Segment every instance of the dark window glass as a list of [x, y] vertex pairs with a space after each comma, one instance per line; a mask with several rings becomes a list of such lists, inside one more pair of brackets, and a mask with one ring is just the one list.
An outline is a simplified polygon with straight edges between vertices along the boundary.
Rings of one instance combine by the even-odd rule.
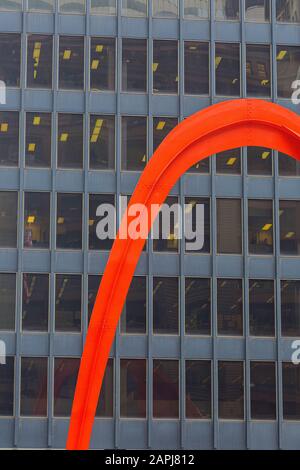
[[80, 14], [84, 14], [85, 12], [85, 0], [59, 0], [59, 11], [63, 13], [70, 14], [70, 13], [74, 14], [75, 13]]
[[0, 330], [4, 331], [15, 330], [15, 318], [16, 296], [16, 275], [9, 273], [0, 273]]
[[116, 0], [91, 0], [91, 14], [110, 15], [116, 15]]
[[49, 248], [50, 226], [50, 193], [32, 192], [26, 192], [24, 200], [24, 248], [36, 249]]
[[217, 43], [215, 51], [216, 84], [216, 95], [233, 96], [240, 96], [240, 45], [236, 43], [224, 44]]
[[186, 362], [186, 374], [185, 378], [186, 384], [186, 419], [211, 419], [212, 414], [211, 391], [211, 361], [206, 361], [190, 360]]
[[178, 119], [176, 118], [154, 117], [156, 118], [153, 118], [153, 150], [154, 152], [172, 130], [178, 125]]
[[164, 335], [178, 335], [179, 331], [179, 327], [178, 323], [179, 319], [179, 291], [178, 278], [159, 278], [157, 277], [153, 279], [153, 330], [154, 334]]
[[0, 166], [13, 167], [17, 167], [19, 160], [19, 112], [5, 112], [1, 111], [0, 114]]
[[[187, 253], [210, 253], [210, 200], [206, 198], [193, 198], [185, 198], [185, 237], [186, 235], [185, 249]], [[193, 233], [196, 236], [192, 239]], [[190, 232], [190, 235], [186, 232]]]
[[244, 366], [243, 362], [233, 362], [220, 361], [218, 368], [218, 390], [219, 402], [218, 411], [219, 419], [228, 420], [244, 420]]
[[[115, 202], [115, 195], [111, 195], [89, 194], [89, 250], [111, 250], [114, 240], [115, 228], [112, 234], [109, 230], [108, 223], [108, 219], [110, 222], [113, 215], [112, 209], [107, 206], [114, 208]], [[101, 240], [99, 237], [100, 234], [103, 238], [106, 233], [109, 238]], [[101, 215], [99, 215], [99, 210], [100, 206], [104, 206], [102, 210]]]
[[143, 17], [147, 16], [147, 0], [122, 0], [122, 14], [123, 16], [134, 17]]
[[285, 337], [300, 337], [300, 281], [281, 281], [281, 315], [282, 335]]
[[219, 279], [218, 282], [217, 305], [218, 311], [218, 334], [226, 336], [243, 336], [243, 284], [242, 280], [234, 279]]
[[115, 46], [115, 38], [101, 38], [95, 37], [91, 39], [91, 61], [90, 84], [91, 90], [102, 91], [115, 91], [115, 53], [116, 55]]
[[0, 416], [13, 416], [14, 412], [14, 357], [6, 357], [6, 363], [1, 365], [0, 366]]
[[216, 170], [218, 174], [235, 175], [241, 175], [241, 149], [237, 148], [232, 150], [221, 152], [216, 155]]
[[20, 411], [21, 416], [34, 417], [47, 417], [47, 389], [48, 359], [44, 357], [43, 358], [35, 357], [34, 358], [22, 357], [21, 362], [21, 388]]
[[277, 21], [281, 22], [292, 23], [300, 23], [300, 19], [299, 0], [276, 0], [276, 5]]
[[84, 38], [77, 36], [60, 36], [59, 41], [59, 88], [62, 89], [72, 90], [83, 89], [84, 85]]
[[41, 113], [26, 113], [26, 137], [25, 160], [26, 167], [43, 168], [51, 168], [51, 114]]
[[37, 88], [52, 89], [52, 62], [53, 40], [53, 36], [37, 35], [28, 35], [27, 42], [27, 87], [32, 88]]
[[209, 0], [184, 0], [184, 14], [185, 18], [190, 19], [208, 19], [209, 17], [210, 8], [210, 4]]
[[249, 280], [249, 306], [250, 328], [250, 335], [260, 337], [275, 337], [275, 314], [274, 291], [274, 281], [270, 280]]
[[115, 170], [115, 116], [110, 116], [90, 115], [90, 169], [97, 170]]
[[177, 94], [178, 92], [178, 41], [162, 40], [153, 40], [153, 93], [172, 94]]
[[270, 46], [268, 45], [247, 44], [246, 48], [247, 58], [246, 66], [247, 78], [247, 95], [251, 97], [271, 97], [271, 66], [270, 61], [271, 57], [270, 50]]
[[71, 413], [72, 406], [80, 363], [80, 359], [76, 358], [55, 358], [54, 369], [54, 417], [69, 417]]
[[242, 254], [242, 218], [241, 199], [231, 199], [217, 199], [217, 245], [218, 253], [223, 254]]
[[248, 212], [249, 218], [249, 226], [248, 230], [249, 236], [249, 253], [253, 255], [269, 255], [273, 254], [273, 202], [270, 200], [249, 200]]
[[209, 157], [202, 160], [200, 161], [195, 165], [189, 169], [187, 173], [196, 174], [209, 174], [210, 172], [210, 159]]
[[142, 171], [146, 165], [147, 161], [147, 117], [139, 117], [127, 116], [122, 118], [122, 170], [137, 171]]
[[300, 162], [293, 158], [289, 156], [282, 153], [279, 153], [278, 160], [279, 158], [279, 174], [280, 176], [293, 177], [299, 177], [300, 175]]
[[209, 45], [208, 43], [192, 41], [186, 41], [184, 46], [185, 48], [185, 93], [192, 95], [205, 95], [209, 94]]
[[107, 365], [103, 381], [99, 400], [98, 405], [96, 412], [96, 417], [109, 418], [113, 417], [114, 395], [113, 397], [114, 389], [114, 378], [113, 376], [114, 372], [114, 368], [113, 359], [109, 359]]
[[82, 249], [82, 194], [73, 194], [61, 193], [57, 195], [57, 220], [56, 247], [59, 249]]
[[256, 420], [276, 420], [276, 370], [275, 363], [267, 362], [251, 362], [250, 368], [251, 372], [251, 419]]
[[153, 234], [153, 250], [156, 252], [178, 252], [179, 245], [178, 240], [178, 236], [180, 216], [180, 210], [177, 197], [169, 196], [164, 203], [161, 209], [159, 214], [154, 223]]
[[83, 165], [83, 116], [79, 114], [58, 114], [58, 146], [57, 153], [58, 151], [57, 164], [58, 168], [75, 169], [82, 169]]
[[299, 73], [300, 61], [300, 47], [296, 46], [289, 46], [281, 45], [277, 47], [277, 80], [278, 98], [284, 98], [291, 99], [292, 93], [293, 93], [292, 84], [297, 78]]
[[300, 420], [300, 370], [299, 366], [291, 363], [282, 363], [283, 372], [283, 418], [286, 420]]
[[60, 274], [56, 276], [56, 297], [55, 320], [55, 330], [58, 332], [64, 332], [75, 333], [81, 331], [81, 288], [82, 281], [80, 275], [68, 275]]
[[269, 22], [270, 20], [270, 0], [247, 0], [245, 1], [246, 17], [246, 21], [252, 21], [257, 23], [260, 22]]
[[190, 278], [185, 278], [185, 330], [187, 335], [211, 335], [211, 283], [210, 279]]
[[17, 245], [17, 228], [18, 196], [17, 192], [0, 192], [0, 248], [15, 248]]
[[248, 173], [249, 175], [268, 176], [272, 176], [273, 170], [273, 153], [271, 149], [259, 147], [247, 147], [247, 159]]
[[153, 8], [153, 16], [155, 17], [174, 18], [178, 16], [178, 0], [152, 0]]
[[146, 360], [140, 359], [122, 359], [120, 363], [120, 412], [121, 418], [146, 418]]
[[46, 274], [35, 274], [23, 273], [22, 318], [22, 331], [48, 331], [49, 303], [49, 276]]
[[280, 244], [281, 254], [283, 255], [300, 256], [300, 224], [298, 228], [298, 225], [300, 222], [299, 218], [300, 216], [300, 201], [280, 201]]
[[215, 4], [215, 18], [218, 20], [238, 20], [240, 15], [240, 9], [239, 0], [218, 0]]
[[97, 275], [89, 275], [88, 278], [88, 316], [89, 320], [90, 320], [93, 308], [95, 303], [96, 297], [100, 284], [102, 277], [103, 276]]
[[178, 361], [174, 360], [161, 360], [157, 359], [153, 361], [153, 417], [157, 419], [179, 419], [179, 366]]
[[146, 325], [147, 303], [147, 292], [146, 277], [134, 277], [131, 284], [126, 300], [125, 306], [121, 318], [121, 332], [125, 334], [146, 334]]
[[0, 80], [5, 83], [6, 87], [20, 87], [20, 71], [21, 49], [21, 34], [16, 34], [4, 33], [0, 35]]
[[147, 41], [140, 39], [123, 39], [122, 44], [122, 90], [128, 92], [147, 92]]

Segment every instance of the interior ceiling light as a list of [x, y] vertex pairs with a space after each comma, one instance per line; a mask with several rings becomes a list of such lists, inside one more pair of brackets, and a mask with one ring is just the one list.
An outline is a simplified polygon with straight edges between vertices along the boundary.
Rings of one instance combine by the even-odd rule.
[[104, 49], [104, 45], [96, 45], [96, 52], [101, 53], [102, 53]]
[[66, 60], [70, 60], [72, 51], [70, 50], [65, 50], [63, 54], [63, 59]]
[[233, 157], [229, 159], [226, 164], [229, 166], [232, 166], [236, 163], [237, 159], [236, 157]]
[[296, 234], [295, 232], [288, 232], [285, 237], [286, 239], [290, 239], [294, 237]]
[[41, 119], [41, 117], [39, 116], [34, 116], [33, 121], [33, 125], [36, 126], [40, 125]]
[[166, 121], [160, 121], [157, 125], [156, 129], [159, 131], [163, 130], [166, 124]]
[[222, 60], [222, 57], [221, 56], [217, 56], [215, 59], [215, 65], [216, 69], [218, 68]]
[[67, 133], [62, 133], [60, 137], [60, 141], [63, 142], [67, 142], [68, 140], [69, 134]]
[[157, 72], [159, 65], [159, 63], [153, 63], [152, 68], [154, 73]]
[[36, 146], [36, 144], [34, 143], [29, 143], [28, 147], [28, 151], [31, 152], [35, 152]]
[[0, 127], [0, 131], [3, 132], [8, 132], [8, 123], [1, 123]]
[[273, 226], [273, 224], [269, 223], [270, 224], [265, 224], [262, 229], [262, 231], [269, 231]]
[[91, 138], [91, 143], [95, 143], [97, 142], [100, 135], [101, 131], [104, 121], [103, 119], [97, 119], [95, 125]]
[[267, 86], [269, 84], [269, 80], [267, 79], [263, 79], [265, 80], [261, 80], [261, 85], [263, 86]]
[[99, 60], [93, 60], [91, 65], [91, 69], [93, 70], [97, 70], [99, 66], [100, 62]]
[[282, 50], [278, 53], [277, 58], [278, 62], [279, 61], [284, 59], [287, 53], [287, 50]]
[[29, 217], [28, 215], [27, 222], [29, 224], [33, 224], [35, 221], [35, 216], [31, 215]]
[[58, 217], [58, 219], [57, 223], [60, 225], [64, 224], [64, 219], [65, 221], [64, 217]]
[[271, 152], [270, 151], [266, 151], [262, 153], [262, 159], [265, 160], [271, 155]]

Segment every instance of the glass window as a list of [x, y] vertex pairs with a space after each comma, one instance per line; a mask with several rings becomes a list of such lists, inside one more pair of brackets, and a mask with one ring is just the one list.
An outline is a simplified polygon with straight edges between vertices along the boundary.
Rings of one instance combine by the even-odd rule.
[[154, 223], [154, 226], [152, 231], [153, 235], [153, 252], [172, 252], [177, 253], [179, 249], [179, 243], [178, 239], [180, 220], [180, 213], [179, 202], [177, 197], [169, 196], [165, 201], [159, 213], [159, 214]]
[[200, 161], [195, 165], [188, 170], [187, 173], [194, 174], [209, 174], [210, 172], [210, 157], [209, 157], [202, 160]]
[[39, 35], [33, 34], [35, 35], [28, 35], [27, 42], [27, 88], [37, 88], [52, 89], [52, 64], [53, 42], [53, 36]]
[[250, 366], [251, 382], [250, 393], [251, 391], [251, 420], [276, 420], [276, 370], [275, 363], [269, 362], [251, 362]]
[[219, 419], [226, 420], [244, 420], [244, 366], [243, 362], [229, 361], [220, 361], [218, 365], [218, 392], [219, 400], [218, 413]]
[[116, 0], [91, 0], [91, 14], [110, 15], [116, 15]]
[[37, 249], [45, 249], [49, 248], [50, 228], [50, 193], [42, 192], [25, 192], [24, 205], [24, 248]]
[[17, 244], [17, 228], [18, 196], [17, 192], [0, 192], [0, 248], [16, 248]]
[[221, 44], [217, 42], [215, 50], [216, 85], [216, 94], [226, 96], [240, 96], [240, 45], [236, 43]]
[[247, 147], [247, 160], [248, 174], [255, 176], [272, 176], [273, 170], [273, 153], [271, 149], [259, 147]]
[[153, 16], [155, 17], [174, 18], [178, 16], [178, 0], [152, 0], [153, 8]]
[[60, 36], [59, 41], [59, 88], [69, 90], [82, 90], [84, 87], [84, 38], [79, 36]]
[[20, 409], [21, 416], [32, 417], [47, 417], [47, 386], [48, 364], [48, 359], [45, 357], [21, 357], [21, 386]]
[[52, 12], [54, 9], [54, 0], [27, 0], [28, 9], [29, 11], [48, 12]]
[[178, 41], [162, 40], [153, 40], [153, 93], [172, 94], [178, 94], [178, 89], [179, 76], [178, 73]]
[[21, 34], [1, 33], [0, 36], [0, 80], [4, 82], [7, 87], [20, 87], [20, 72], [21, 50]]
[[139, 39], [122, 39], [122, 90], [126, 92], [147, 92], [147, 40]]
[[72, 13], [84, 14], [85, 12], [85, 0], [59, 0], [59, 11], [62, 13]]
[[147, 117], [131, 116], [124, 116], [122, 119], [122, 170], [135, 171], [142, 171], [146, 165], [147, 161]]
[[121, 418], [146, 418], [146, 360], [140, 359], [121, 359], [120, 364], [120, 414]]
[[184, 65], [185, 71], [185, 94], [194, 95], [209, 95], [209, 43], [192, 41], [185, 41], [184, 47], [185, 51]]
[[217, 248], [219, 254], [242, 254], [243, 249], [242, 236], [242, 218], [241, 199], [227, 199], [217, 199]]
[[218, 334], [225, 336], [243, 336], [243, 281], [238, 279], [218, 279], [217, 307], [218, 311]]
[[178, 278], [156, 277], [153, 280], [153, 330], [154, 334], [163, 335], [178, 335], [179, 331], [179, 287]]
[[239, 20], [240, 14], [240, 9], [239, 0], [215, 0], [215, 18], [218, 20]]
[[14, 412], [14, 357], [6, 357], [6, 363], [0, 366], [0, 416], [13, 416]]
[[58, 114], [58, 133], [57, 164], [58, 168], [73, 169], [83, 169], [83, 115], [79, 114]]
[[283, 418], [286, 420], [300, 421], [300, 403], [299, 399], [300, 395], [300, 370], [299, 366], [291, 363], [282, 363], [283, 372]]
[[132, 17], [143, 17], [147, 16], [147, 0], [122, 0], [122, 14], [123, 16]]
[[247, 60], [246, 64], [247, 84], [247, 96], [252, 97], [271, 97], [271, 68], [270, 59], [271, 57], [269, 45], [253, 44], [247, 44], [246, 48]]
[[0, 165], [8, 167], [17, 167], [19, 160], [19, 112], [4, 111], [0, 111]]
[[96, 417], [107, 418], [113, 417], [114, 397], [114, 366], [113, 359], [109, 359], [107, 364], [103, 381], [100, 395], [98, 405], [96, 412]]
[[249, 254], [256, 255], [273, 255], [273, 204], [272, 200], [248, 200], [248, 220]]
[[211, 362], [209, 361], [190, 360], [185, 362], [186, 369], [185, 372], [186, 400], [186, 419], [211, 419], [212, 415], [212, 408], [211, 397], [212, 393], [211, 374]]
[[82, 249], [82, 194], [75, 194], [59, 193], [57, 196], [57, 208], [56, 247], [59, 249]]
[[246, 13], [245, 11], [246, 21], [252, 21], [257, 23], [268, 22], [270, 21], [270, 0], [245, 0], [245, 5]]
[[241, 175], [241, 148], [237, 148], [227, 151], [221, 152], [216, 155], [216, 170], [218, 174], [233, 175]]
[[[114, 208], [115, 204], [115, 195], [111, 195], [89, 194], [89, 250], [110, 250], [114, 242], [115, 236], [115, 227], [112, 233], [110, 232], [107, 224], [107, 219], [111, 217], [112, 211], [106, 206], [110, 206]], [[103, 204], [103, 211], [99, 214], [98, 210]], [[107, 235], [107, 239], [100, 239], [106, 235]], [[115, 222], [114, 218], [112, 222]], [[101, 237], [98, 237], [100, 233]]]
[[280, 201], [280, 244], [281, 254], [283, 255], [300, 256], [300, 223], [299, 219], [300, 215], [300, 201]]
[[156, 117], [154, 118], [153, 119], [153, 150], [154, 152], [172, 130], [178, 125], [178, 119], [176, 118]]
[[281, 317], [282, 335], [285, 337], [300, 337], [300, 281], [281, 281]]
[[14, 1], [8, 0], [1, 0], [0, 3], [0, 11], [21, 11], [22, 9], [22, 0], [12, 0]]
[[80, 362], [80, 358], [55, 358], [54, 367], [54, 417], [68, 417], [71, 415], [71, 411], [73, 402]]
[[26, 136], [25, 159], [25, 163], [26, 167], [39, 168], [51, 168], [51, 113], [26, 113]]
[[274, 287], [274, 280], [249, 280], [249, 306], [250, 328], [250, 335], [258, 337], [275, 337], [275, 310]]
[[134, 277], [131, 284], [126, 300], [125, 306], [121, 318], [121, 332], [124, 334], [146, 334], [147, 301], [147, 290], [146, 277]]
[[[185, 251], [188, 253], [210, 253], [210, 199], [206, 198], [190, 197], [185, 199], [185, 240]], [[192, 238], [193, 234], [195, 238]]]
[[184, 14], [185, 18], [190, 19], [208, 19], [209, 17], [209, 13], [210, 9], [209, 0], [184, 0]]
[[102, 277], [103, 276], [97, 275], [89, 275], [88, 278], [88, 316], [89, 322], [91, 317], [96, 298]]
[[300, 9], [299, 0], [276, 0], [276, 5], [277, 21], [281, 22], [292, 23], [299, 23], [300, 21]]
[[153, 362], [153, 417], [157, 419], [179, 419], [179, 365], [177, 360], [165, 360], [155, 359]]
[[9, 273], [0, 273], [0, 330], [5, 331], [11, 331], [15, 330], [15, 318], [16, 296], [16, 275]]
[[22, 303], [22, 331], [48, 332], [49, 305], [49, 274], [35, 274], [23, 273], [23, 280]]
[[284, 98], [291, 99], [293, 91], [292, 87], [292, 83], [299, 77], [300, 59], [300, 47], [296, 46], [287, 46], [283, 45], [281, 46], [277, 46], [277, 80], [278, 98]]
[[55, 320], [55, 330], [58, 332], [64, 332], [75, 333], [81, 331], [81, 285], [82, 281], [80, 275], [70, 275], [58, 274], [56, 277], [56, 297]]
[[185, 331], [187, 335], [211, 335], [211, 283], [210, 279], [190, 278], [185, 278]]
[[91, 59], [90, 84], [91, 91], [115, 91], [115, 75], [116, 59], [115, 38], [92, 37], [91, 40], [91, 54], [90, 61]]
[[278, 157], [279, 161], [279, 174], [280, 176], [289, 177], [299, 177], [300, 175], [300, 162], [293, 158], [289, 156], [282, 153], [279, 153]]
[[90, 169], [97, 170], [115, 170], [115, 116], [91, 115], [90, 118]]

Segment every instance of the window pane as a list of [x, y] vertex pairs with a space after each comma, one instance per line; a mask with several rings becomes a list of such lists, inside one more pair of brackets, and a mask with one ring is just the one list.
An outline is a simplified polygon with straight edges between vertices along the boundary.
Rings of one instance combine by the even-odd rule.
[[279, 174], [280, 176], [293, 177], [299, 177], [300, 175], [300, 162], [293, 158], [289, 156], [282, 153], [279, 153], [278, 157], [279, 161]]
[[91, 60], [90, 83], [91, 90], [98, 91], [114, 91], [115, 89], [115, 38], [101, 38], [95, 37], [91, 39]]
[[23, 273], [23, 280], [22, 313], [22, 331], [33, 331], [44, 332], [48, 331], [49, 305], [49, 276], [46, 274], [35, 274]]
[[91, 0], [91, 14], [110, 15], [116, 15], [116, 0]]
[[219, 279], [218, 282], [217, 305], [218, 311], [218, 334], [226, 336], [243, 336], [243, 284], [242, 280], [236, 279]]
[[269, 255], [273, 254], [273, 202], [270, 200], [248, 200], [249, 232], [249, 253], [256, 255]]
[[8, 167], [17, 167], [19, 160], [19, 112], [5, 112], [1, 111], [0, 114], [0, 165]]
[[21, 40], [21, 34], [4, 34], [0, 34], [0, 80], [4, 82], [7, 87], [20, 87], [20, 74]]
[[47, 417], [47, 388], [48, 360], [46, 357], [40, 358], [37, 357], [33, 358], [21, 357], [21, 387], [20, 410], [21, 416], [34, 417]]
[[32, 88], [37, 88], [52, 89], [52, 63], [53, 41], [53, 36], [37, 35], [28, 35], [27, 42], [27, 87]]
[[218, 20], [238, 20], [240, 15], [240, 13], [239, 0], [215, 0], [215, 18]]
[[28, 10], [31, 11], [50, 12], [52, 12], [54, 9], [54, 0], [27, 0], [28, 4]]
[[210, 172], [210, 159], [209, 157], [203, 160], [202, 160], [188, 170], [187, 173], [196, 174], [209, 174]]
[[179, 324], [178, 326], [179, 318], [179, 293], [178, 278], [159, 278], [157, 277], [153, 279], [153, 330], [154, 334], [164, 335], [178, 335], [179, 331]]
[[178, 0], [152, 0], [153, 6], [153, 16], [156, 17], [161, 17], [170, 18], [177, 17], [178, 13]]
[[216, 95], [233, 96], [240, 96], [240, 45], [235, 43], [225, 44], [218, 44], [217, 42], [215, 52], [216, 83]]
[[154, 223], [153, 234], [153, 252], [172, 252], [177, 253], [179, 248], [178, 237], [178, 232], [180, 217], [180, 209], [178, 203], [178, 198], [170, 196], [165, 201], [159, 213], [159, 214]]
[[275, 337], [275, 314], [274, 291], [274, 281], [262, 280], [249, 280], [249, 306], [250, 328], [250, 335], [260, 337]]
[[58, 194], [57, 197], [57, 228], [56, 226], [57, 234], [56, 247], [59, 249], [82, 249], [82, 194]]
[[237, 199], [217, 199], [217, 248], [219, 254], [242, 254], [242, 249], [243, 245], [242, 240], [242, 217], [241, 200]]
[[238, 148], [216, 154], [216, 170], [218, 174], [235, 175], [241, 175], [241, 150], [242, 149]]
[[51, 168], [51, 114], [41, 113], [26, 113], [26, 136], [25, 163], [26, 167], [43, 168]]
[[219, 406], [218, 411], [219, 419], [230, 420], [244, 420], [244, 367], [243, 362], [230, 362], [220, 361], [218, 367], [218, 384]]
[[186, 419], [211, 419], [212, 413], [211, 406], [212, 408], [211, 397], [211, 361], [191, 361], [186, 361]]
[[126, 300], [125, 306], [121, 318], [121, 332], [124, 334], [146, 334], [146, 326], [147, 304], [147, 292], [146, 277], [134, 277], [131, 284]]
[[153, 93], [178, 94], [178, 41], [162, 40], [153, 40]]
[[267, 362], [251, 362], [250, 368], [251, 372], [251, 419], [256, 420], [276, 420], [276, 390], [275, 363]]
[[[109, 219], [110, 223], [115, 222], [115, 218], [112, 209], [115, 205], [115, 195], [111, 195], [89, 194], [89, 250], [110, 250], [113, 244], [115, 235], [115, 226], [112, 234], [107, 227], [107, 220]], [[102, 205], [106, 205], [103, 207], [104, 215], [102, 216], [97, 215], [98, 209]], [[108, 238], [101, 240], [98, 235], [100, 232], [104, 237], [107, 233]], [[111, 209], [110, 209], [106, 206], [111, 206]]]
[[113, 375], [114, 371], [113, 359], [109, 359], [106, 368], [102, 386], [100, 395], [96, 412], [96, 417], [109, 418], [113, 417], [114, 395], [114, 385], [113, 387], [114, 379]]
[[6, 364], [2, 364], [0, 367], [0, 416], [13, 416], [14, 412], [14, 357], [6, 357]]
[[146, 418], [146, 360], [121, 359], [120, 364], [120, 414], [121, 418]]
[[59, 41], [59, 88], [62, 89], [76, 90], [77, 89], [82, 90], [84, 86], [84, 37], [78, 37], [60, 36]]
[[184, 14], [185, 18], [190, 19], [208, 19], [209, 17], [209, 12], [210, 8], [209, 4], [209, 0], [184, 0]]
[[85, 12], [85, 0], [59, 0], [59, 11], [63, 13], [79, 13], [84, 14]]
[[122, 14], [123, 16], [134, 17], [143, 17], [147, 16], [147, 0], [122, 0]]
[[147, 41], [140, 39], [123, 39], [122, 44], [122, 90], [128, 92], [147, 92]]
[[176, 118], [156, 117], [154, 118], [153, 119], [153, 150], [154, 152], [172, 130], [178, 125], [178, 119]]
[[55, 358], [54, 369], [54, 417], [69, 417], [71, 413], [72, 406], [80, 363], [80, 359], [74, 358]]
[[282, 335], [285, 337], [300, 337], [300, 281], [281, 281], [281, 315]]
[[96, 297], [100, 284], [102, 277], [103, 276], [97, 275], [89, 275], [88, 278], [88, 318], [90, 322], [90, 320], [93, 308], [95, 303]]
[[83, 169], [83, 116], [80, 114], [58, 114], [58, 147], [57, 151], [58, 153], [57, 162], [58, 168], [75, 169]]
[[17, 212], [18, 196], [17, 192], [0, 192], [0, 248], [16, 248], [17, 244]]
[[278, 97], [291, 99], [292, 93], [293, 93], [292, 84], [297, 78], [298, 76], [300, 64], [300, 47], [294, 46], [287, 46], [283, 45], [281, 46], [277, 46], [277, 79]]
[[247, 147], [247, 159], [248, 173], [249, 175], [268, 176], [272, 176], [273, 170], [273, 153], [271, 149], [259, 147]]
[[81, 331], [81, 285], [82, 281], [80, 275], [68, 275], [60, 274], [56, 276], [56, 298], [55, 321], [55, 330], [59, 332], [64, 332], [75, 333]]
[[245, 0], [246, 16], [246, 21], [252, 21], [257, 23], [260, 22], [269, 22], [270, 20], [270, 0]]
[[16, 275], [8, 273], [0, 273], [0, 330], [4, 331], [15, 330], [15, 318], [16, 296]]
[[153, 417], [160, 419], [179, 419], [179, 372], [178, 361], [174, 360], [161, 360], [157, 359], [153, 361]]
[[[186, 238], [185, 243], [185, 249], [187, 253], [210, 253], [210, 199], [193, 197], [185, 198], [185, 234]], [[191, 238], [193, 234], [195, 235], [193, 239]]]
[[276, 0], [277, 14], [277, 21], [281, 22], [294, 23], [299, 23], [300, 21], [299, 2], [299, 0]]
[[22, 0], [1, 0], [0, 3], [0, 11], [21, 11], [22, 9]]
[[185, 281], [185, 331], [187, 335], [211, 335], [211, 283], [210, 279], [186, 278]]
[[50, 226], [50, 193], [31, 192], [33, 193], [25, 192], [24, 209], [24, 248], [37, 249], [45, 249], [49, 248]]
[[185, 41], [185, 66], [185, 94], [196, 95], [205, 95], [209, 94], [209, 43], [190, 41]]
[[280, 201], [280, 247], [282, 255], [300, 256], [300, 226], [298, 227], [299, 223], [300, 211], [300, 201]]
[[300, 421], [300, 400], [299, 402], [300, 394], [300, 370], [299, 366], [291, 363], [282, 363], [283, 371], [283, 417], [285, 420], [289, 420]]
[[90, 169], [97, 170], [115, 170], [115, 116], [91, 115], [90, 118]]
[[144, 169], [147, 161], [147, 118], [141, 117], [125, 116], [127, 117], [122, 117], [122, 170], [141, 171]]
[[247, 78], [247, 96], [252, 97], [271, 97], [271, 67], [270, 60], [271, 56], [270, 51], [270, 45], [259, 45], [249, 44], [246, 46], [247, 60], [246, 66]]

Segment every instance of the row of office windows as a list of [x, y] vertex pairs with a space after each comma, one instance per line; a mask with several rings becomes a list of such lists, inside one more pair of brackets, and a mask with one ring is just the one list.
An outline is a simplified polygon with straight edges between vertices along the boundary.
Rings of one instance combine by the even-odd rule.
[[[62, 90], [83, 90], [86, 82], [92, 91], [116, 91], [116, 39], [107, 37], [91, 37], [90, 54], [89, 79], [84, 74], [85, 37], [81, 36], [59, 36], [58, 73], [58, 88]], [[178, 40], [153, 40], [152, 72], [153, 76], [153, 94], [178, 94], [179, 80], [184, 78], [184, 92], [188, 95], [208, 95], [210, 91], [210, 74], [209, 70], [210, 54], [208, 42], [184, 41], [184, 77], [179, 76]], [[121, 84], [123, 92], [146, 93], [148, 88], [148, 41], [144, 39], [122, 39], [122, 75]], [[27, 36], [27, 64], [26, 83], [28, 88], [36, 88], [51, 89], [53, 85], [52, 65], [53, 61], [53, 36], [32, 34]], [[215, 47], [215, 70], [216, 94], [222, 96], [241, 96], [241, 45], [237, 43], [224, 43], [216, 42]], [[271, 97], [272, 89], [271, 64], [271, 46], [267, 44], [246, 44], [246, 57], [247, 97]], [[20, 34], [10, 33], [0, 33], [0, 79], [9, 87], [20, 87], [21, 39]], [[279, 98], [290, 98], [293, 92], [292, 83], [297, 79], [300, 62], [300, 46], [278, 45], [276, 58], [277, 80], [277, 93]]]
[[[49, 274], [22, 273], [22, 293], [21, 324], [17, 328], [24, 332], [49, 332]], [[80, 333], [82, 329], [82, 276], [71, 274], [55, 274], [55, 295], [54, 330], [58, 333]], [[211, 279], [207, 278], [186, 277], [184, 293], [185, 317], [185, 336], [212, 336], [212, 324], [211, 299], [213, 292]], [[249, 279], [247, 302], [249, 309], [249, 336], [272, 338], [276, 337], [276, 291], [273, 280]], [[242, 337], [244, 333], [244, 285], [241, 279], [222, 278], [217, 280], [216, 288], [217, 302], [217, 332], [218, 336]], [[152, 290], [153, 312], [153, 335], [179, 335], [179, 318], [180, 314], [179, 297], [179, 279], [175, 277], [154, 277]], [[142, 275], [133, 278], [120, 323], [120, 333], [126, 335], [146, 335], [148, 328], [147, 311], [148, 297], [147, 278]], [[300, 336], [300, 280], [282, 280], [280, 288], [281, 306], [281, 336], [288, 338]], [[1, 307], [0, 324], [0, 331], [16, 331], [16, 275], [12, 273], [0, 273], [0, 303]], [[88, 319], [91, 315], [100, 281], [99, 275], [89, 275], [88, 280]]]
[[[184, 377], [185, 391], [184, 415], [186, 419], [201, 420], [212, 420], [213, 409], [216, 409], [220, 420], [244, 420], [246, 415], [245, 410], [245, 369], [243, 361], [218, 361], [218, 403], [213, 408], [212, 389], [212, 363], [207, 360], [186, 360]], [[48, 417], [48, 359], [44, 357], [21, 357], [21, 381], [19, 401], [20, 405], [20, 416], [29, 417]], [[120, 359], [120, 400], [118, 405], [121, 418], [138, 419], [147, 419], [147, 386], [147, 361], [143, 359]], [[180, 396], [179, 385], [180, 377], [178, 360], [153, 359], [152, 395], [154, 419], [179, 419], [179, 402]], [[250, 361], [250, 419], [254, 420], [273, 421], [277, 419], [277, 405], [276, 362]], [[71, 408], [80, 359], [61, 357], [54, 359], [53, 375], [54, 379], [52, 416], [60, 418], [70, 416]], [[291, 421], [300, 419], [300, 368], [288, 362], [282, 363], [283, 419]], [[0, 416], [14, 416], [14, 357], [8, 357], [6, 365], [0, 367]], [[114, 414], [114, 360], [110, 359], [107, 368], [96, 414], [96, 418], [112, 418]]]
[[[271, 6], [271, 0], [245, 0], [245, 21], [266, 22], [270, 22]], [[241, 9], [240, 0], [215, 0], [215, 9], [214, 16], [216, 20], [222, 20], [239, 21], [241, 14]], [[300, 9], [298, 0], [276, 0], [276, 15], [277, 21], [282, 22], [298, 23], [300, 20]], [[184, 3], [183, 10], [185, 19], [208, 19], [210, 15], [210, 0], [182, 0]], [[160, 18], [175, 18], [179, 16], [179, 0], [152, 0], [152, 16]], [[123, 16], [134, 17], [146, 17], [148, 14], [148, 4], [147, 0], [122, 0], [121, 12]], [[116, 0], [91, 0], [90, 7], [91, 14], [116, 15], [117, 11], [117, 5]], [[86, 0], [59, 0], [58, 5], [60, 13], [69, 14], [84, 14], [86, 10]], [[41, 1], [33, 0], [24, 0], [25, 7], [28, 11], [49, 12], [53, 12], [55, 8], [55, 4], [54, 0], [45, 0]], [[0, 0], [0, 10], [20, 11], [22, 8], [22, 0]]]

